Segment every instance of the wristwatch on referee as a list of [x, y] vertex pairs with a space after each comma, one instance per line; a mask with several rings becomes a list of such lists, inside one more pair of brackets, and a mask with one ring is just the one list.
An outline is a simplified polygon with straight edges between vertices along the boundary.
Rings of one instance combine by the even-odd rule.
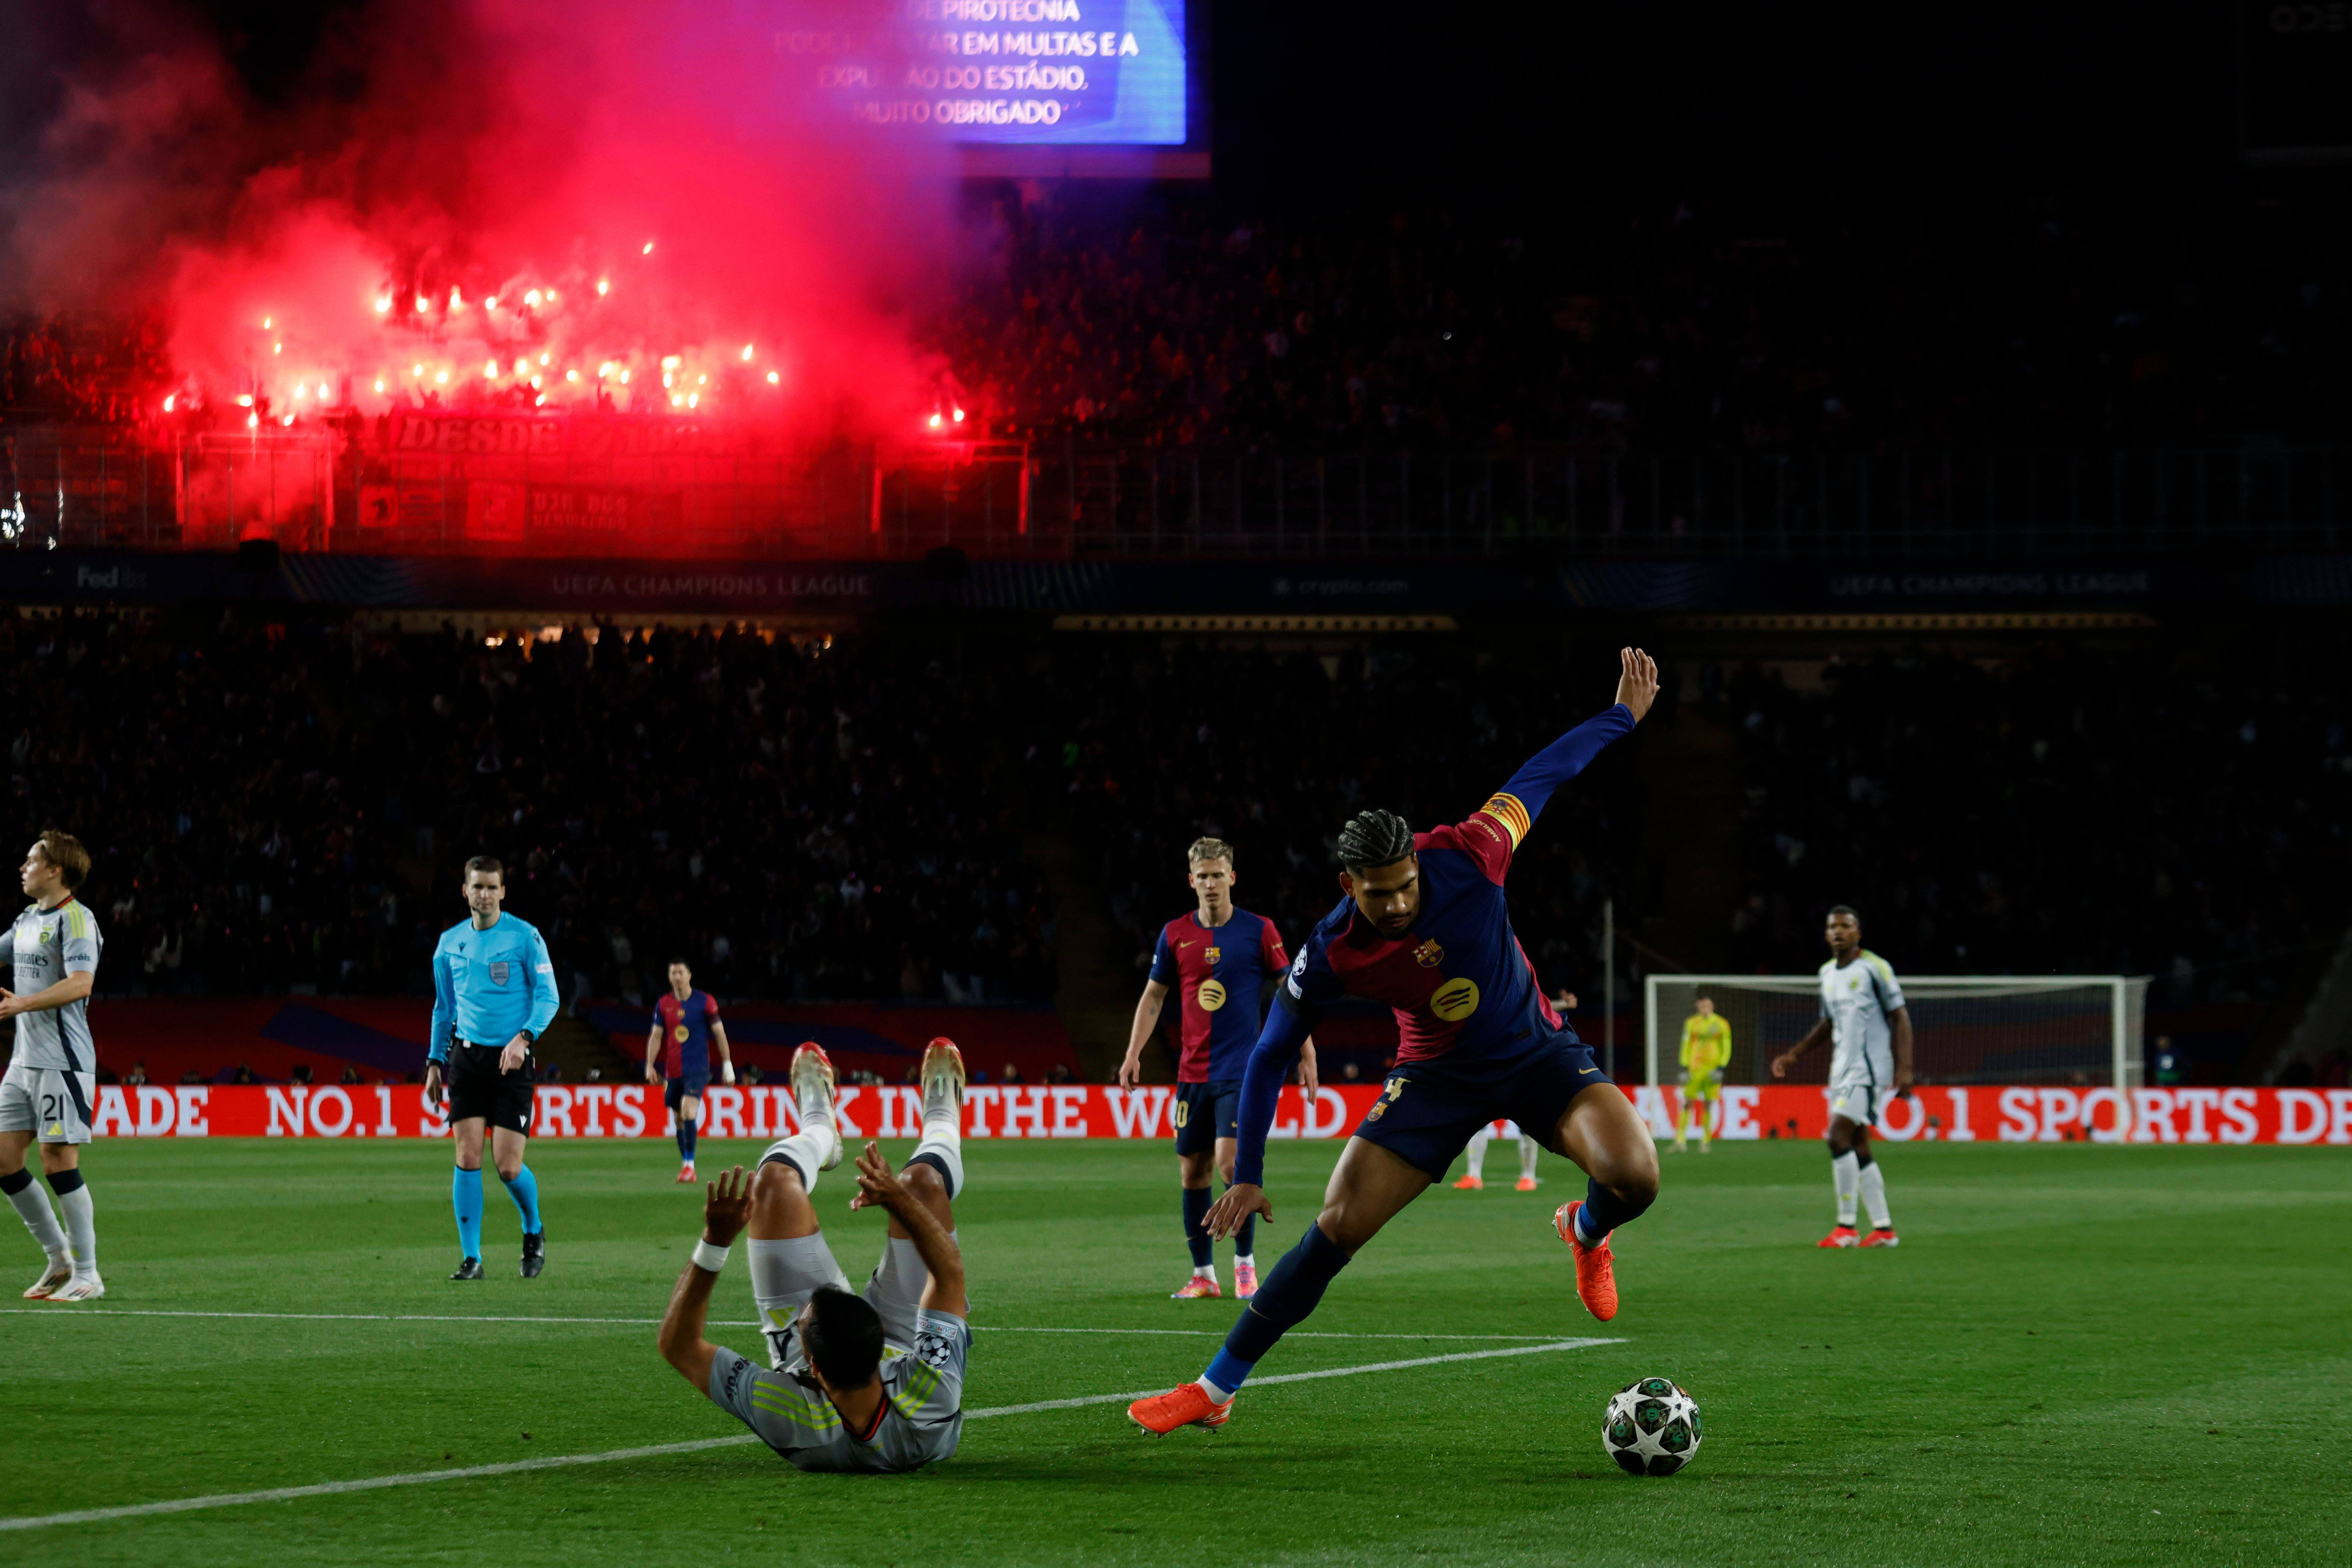
[[531, 1030], [526, 1027], [517, 1031], [520, 1037], [526, 1042], [527, 1046], [535, 1046], [538, 1036]]

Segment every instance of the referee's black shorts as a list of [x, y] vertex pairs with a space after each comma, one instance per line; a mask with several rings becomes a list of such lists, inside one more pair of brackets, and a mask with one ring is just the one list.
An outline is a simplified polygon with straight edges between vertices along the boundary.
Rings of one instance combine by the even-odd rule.
[[453, 1123], [474, 1118], [485, 1119], [489, 1125], [529, 1136], [533, 1106], [534, 1057], [528, 1053], [520, 1068], [503, 1074], [499, 1068], [502, 1047], [459, 1041], [451, 1046], [448, 1061], [449, 1121]]

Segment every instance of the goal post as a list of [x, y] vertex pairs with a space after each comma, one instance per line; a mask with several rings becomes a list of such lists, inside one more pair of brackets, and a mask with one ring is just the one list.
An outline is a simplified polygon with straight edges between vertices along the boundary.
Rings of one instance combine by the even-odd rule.
[[[1976, 976], [1900, 975], [1914, 1035], [1914, 1068], [1919, 1083], [1960, 1086], [2026, 1084], [2112, 1085], [2122, 1106], [2143, 1082], [2145, 1008], [2148, 977], [2118, 975]], [[1683, 1026], [1704, 992], [1730, 1026], [1733, 1050], [1723, 1079], [1732, 1084], [1769, 1083], [1769, 1061], [1806, 1035], [1819, 1016], [1819, 976], [1648, 974], [1644, 980], [1644, 1078], [1651, 1086], [1674, 1081]], [[1796, 1063], [1786, 1082], [1826, 1084], [1832, 1049], [1824, 1045]]]

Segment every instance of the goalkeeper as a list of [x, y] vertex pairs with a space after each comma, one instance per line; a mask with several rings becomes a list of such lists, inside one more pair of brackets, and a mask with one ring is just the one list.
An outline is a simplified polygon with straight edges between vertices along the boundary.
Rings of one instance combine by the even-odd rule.
[[1679, 1054], [1684, 1090], [1677, 1118], [1674, 1151], [1686, 1152], [1686, 1139], [1696, 1103], [1701, 1152], [1711, 1152], [1709, 1129], [1719, 1097], [1722, 1074], [1731, 1057], [1731, 1037], [1727, 1020], [1717, 1013], [1711, 995], [1703, 991], [1695, 998], [1695, 1012], [1684, 1024]]

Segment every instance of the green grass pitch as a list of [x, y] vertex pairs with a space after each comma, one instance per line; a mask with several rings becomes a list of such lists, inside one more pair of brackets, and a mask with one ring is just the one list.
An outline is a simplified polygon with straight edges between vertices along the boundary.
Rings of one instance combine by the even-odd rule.
[[[1623, 1336], [1624, 1343], [1253, 1388], [1224, 1431], [1143, 1436], [1114, 1404], [971, 1421], [955, 1460], [908, 1478], [803, 1476], [755, 1446], [0, 1534], [0, 1561], [99, 1563], [679, 1563], [759, 1559], [847, 1564], [1571, 1563], [2341, 1563], [2352, 1535], [2352, 1155], [2323, 1150], [1905, 1146], [1885, 1160], [1905, 1245], [1895, 1253], [1822, 1253], [1829, 1175], [1817, 1147], [1763, 1142], [1665, 1158], [1665, 1195], [1618, 1247], [1623, 1312], [1604, 1328], [1581, 1312], [1549, 1213], [1581, 1182], [1549, 1157], [1541, 1193], [1431, 1191], [1340, 1276], [1308, 1330], [1283, 1344], [1260, 1370], [1285, 1373], [1528, 1342], [1411, 1336]], [[446, 1146], [127, 1142], [99, 1144], [88, 1159], [110, 1294], [98, 1310], [30, 1307], [0, 1316], [9, 1424], [0, 1515], [16, 1517], [717, 1437], [740, 1431], [657, 1360], [650, 1325], [696, 1236], [700, 1193], [671, 1185], [664, 1146], [541, 1142], [533, 1149], [551, 1239], [546, 1276], [518, 1279], [513, 1210], [490, 1184], [485, 1284], [455, 1286]], [[1235, 1305], [1166, 1300], [1184, 1272], [1169, 1145], [974, 1143], [959, 1216], [978, 1307], [968, 1409], [1170, 1386], [1199, 1372]], [[1706, 1440], [1691, 1470], [1663, 1481], [1622, 1477], [1597, 1440], [1605, 1396], [1652, 1373], [1680, 1380], [1703, 1405]], [[1269, 1266], [1305, 1226], [1337, 1145], [1276, 1145], [1268, 1168], [1280, 1218], [1258, 1247]], [[844, 1268], [861, 1280], [879, 1247], [880, 1218], [845, 1213], [849, 1184], [835, 1176], [817, 1194]], [[137, 1315], [133, 1313], [469, 1314], [456, 1322]], [[741, 1258], [719, 1288], [717, 1318], [751, 1315]], [[705, 1147], [705, 1173], [752, 1149]], [[713, 1336], [756, 1353], [756, 1334], [740, 1327]], [[13, 1272], [29, 1280], [37, 1260], [19, 1238]]]

